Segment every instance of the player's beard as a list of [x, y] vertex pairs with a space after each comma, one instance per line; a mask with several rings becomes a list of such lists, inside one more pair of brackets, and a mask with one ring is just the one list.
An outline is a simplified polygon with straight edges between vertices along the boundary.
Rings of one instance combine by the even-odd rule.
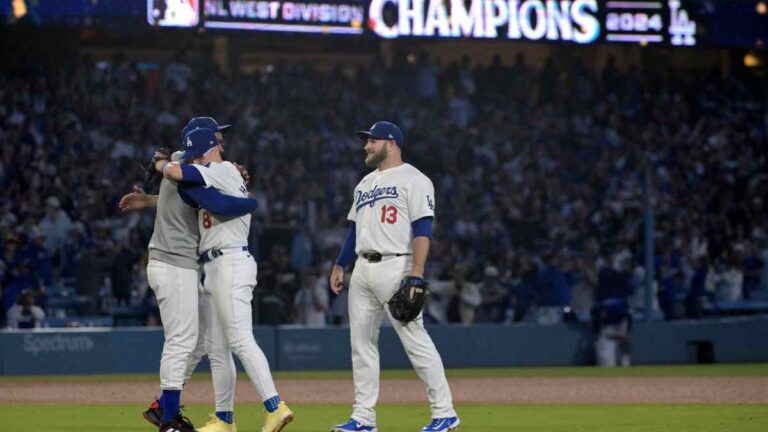
[[365, 160], [365, 164], [369, 167], [374, 168], [378, 167], [388, 156], [387, 146], [382, 146], [380, 150], [376, 152], [367, 155]]

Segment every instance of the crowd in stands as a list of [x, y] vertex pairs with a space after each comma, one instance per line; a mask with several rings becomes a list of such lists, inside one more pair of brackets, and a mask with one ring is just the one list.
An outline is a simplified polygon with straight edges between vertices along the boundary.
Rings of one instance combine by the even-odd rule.
[[[225, 158], [247, 165], [252, 179], [249, 189], [260, 204], [252, 223], [251, 249], [260, 263], [254, 322], [309, 325], [344, 324], [347, 315], [345, 295], [335, 296], [327, 288], [327, 277], [344, 238], [353, 188], [366, 171], [361, 143], [353, 133], [382, 118], [399, 124], [405, 133], [404, 159], [426, 173], [435, 184], [437, 214], [427, 273], [433, 292], [424, 317], [429, 323], [490, 323], [588, 321], [595, 306], [608, 299], [623, 299], [632, 314], [645, 314], [643, 239], [647, 190], [654, 208], [655, 266], [651, 315], [657, 319], [701, 318], [715, 305], [764, 300], [768, 291], [768, 163], [768, 81], [747, 74], [617, 67], [611, 59], [596, 72], [572, 56], [552, 55], [540, 69], [529, 66], [521, 55], [514, 59], [495, 58], [490, 65], [474, 65], [468, 60], [441, 65], [425, 55], [395, 57], [391, 63], [378, 57], [368, 66], [324, 70], [300, 63], [270, 65], [252, 75], [224, 75], [212, 63], [187, 60], [183, 55], [154, 69], [117, 54], [107, 63], [81, 55], [43, 67], [0, 74], [0, 286], [3, 302], [0, 319], [23, 326], [40, 326], [45, 320], [139, 312], [139, 324], [157, 324], [156, 304], [145, 279], [146, 247], [152, 228], [152, 212], [120, 213], [116, 202], [142, 180], [141, 162], [158, 147], [178, 145], [180, 130], [192, 116], [207, 115], [235, 126], [225, 134]], [[149, 194], [158, 186], [146, 184]]]

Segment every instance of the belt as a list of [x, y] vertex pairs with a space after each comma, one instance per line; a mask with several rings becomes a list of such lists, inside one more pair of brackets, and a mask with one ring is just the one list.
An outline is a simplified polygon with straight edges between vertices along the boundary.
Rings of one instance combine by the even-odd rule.
[[209, 262], [225, 254], [230, 254], [234, 252], [243, 251], [248, 251], [248, 246], [242, 246], [240, 247], [233, 247], [223, 248], [219, 249], [213, 248], [205, 252], [199, 257], [202, 262]]
[[376, 252], [370, 252], [368, 253], [362, 253], [360, 256], [365, 259], [370, 263], [380, 262], [384, 257], [388, 257], [392, 256], [397, 257], [403, 256], [412, 255], [411, 253], [403, 253], [387, 254], [383, 254]]

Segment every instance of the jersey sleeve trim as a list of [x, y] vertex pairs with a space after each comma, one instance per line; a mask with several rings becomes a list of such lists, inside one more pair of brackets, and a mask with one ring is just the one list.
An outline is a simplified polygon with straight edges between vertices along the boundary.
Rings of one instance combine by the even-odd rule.
[[423, 237], [432, 238], [432, 225], [433, 217], [427, 216], [414, 221], [411, 225], [413, 234], [412, 235], [413, 238], [419, 237]]

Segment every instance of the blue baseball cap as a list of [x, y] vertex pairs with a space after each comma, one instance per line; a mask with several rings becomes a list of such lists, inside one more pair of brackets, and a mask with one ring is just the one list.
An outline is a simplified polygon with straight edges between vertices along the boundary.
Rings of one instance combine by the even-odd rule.
[[196, 117], [191, 119], [183, 129], [181, 133], [182, 149], [184, 146], [184, 141], [187, 134], [191, 131], [197, 128], [208, 129], [214, 132], [222, 132], [222, 133], [231, 127], [231, 125], [219, 125], [216, 120], [211, 117]]
[[181, 156], [182, 159], [191, 159], [202, 156], [210, 150], [218, 145], [218, 141], [213, 130], [202, 128], [197, 128], [187, 133], [185, 137], [182, 146], [184, 150]]
[[356, 131], [356, 137], [366, 140], [370, 138], [384, 140], [394, 140], [401, 149], [404, 144], [404, 137], [399, 127], [392, 123], [384, 121], [378, 121], [367, 131]]

